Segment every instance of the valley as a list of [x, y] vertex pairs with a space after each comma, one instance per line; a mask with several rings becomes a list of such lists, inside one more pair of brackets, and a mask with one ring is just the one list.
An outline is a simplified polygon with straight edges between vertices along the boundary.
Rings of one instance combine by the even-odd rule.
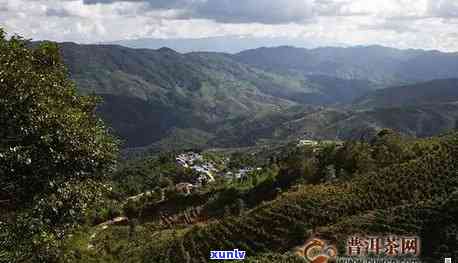
[[[455, 127], [457, 115], [458, 55], [454, 53], [445, 53], [416, 50], [400, 50], [378, 46], [343, 48], [320, 48], [310, 50], [290, 47], [264, 48], [244, 51], [234, 55], [208, 52], [179, 53], [167, 48], [155, 50], [137, 49], [106, 45], [79, 45], [63, 42], [60, 46], [62, 56], [72, 78], [77, 82], [81, 93], [101, 96], [104, 102], [99, 106], [98, 113], [124, 142], [124, 147], [130, 152], [158, 152], [162, 150], [184, 150], [189, 148], [242, 147], [274, 143], [279, 140], [316, 139], [350, 139], [369, 138], [383, 128], [390, 128], [407, 135], [423, 137], [442, 133]], [[437, 62], [438, 67], [429, 70], [431, 60]]]

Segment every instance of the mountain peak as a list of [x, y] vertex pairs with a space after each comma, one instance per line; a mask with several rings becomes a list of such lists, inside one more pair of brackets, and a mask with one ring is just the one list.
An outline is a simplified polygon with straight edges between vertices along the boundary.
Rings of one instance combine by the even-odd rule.
[[158, 49], [157, 50], [157, 51], [165, 53], [180, 53], [168, 47], [162, 47]]

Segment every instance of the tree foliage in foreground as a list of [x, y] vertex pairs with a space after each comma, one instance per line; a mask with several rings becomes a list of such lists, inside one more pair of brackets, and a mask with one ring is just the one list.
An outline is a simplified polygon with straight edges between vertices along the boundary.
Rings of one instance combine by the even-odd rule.
[[100, 193], [100, 185], [95, 183], [101, 174], [114, 165], [117, 155], [117, 142], [108, 132], [102, 122], [95, 117], [96, 98], [88, 96], [79, 96], [61, 61], [57, 45], [46, 42], [35, 48], [30, 48], [27, 42], [19, 37], [6, 38], [4, 31], [0, 30], [0, 213], [1, 243], [0, 260], [13, 261], [51, 261], [52, 249], [68, 228], [78, 222], [87, 209], [88, 203], [95, 200]]
[[104, 170], [114, 164], [116, 154], [117, 144], [109, 134], [102, 123], [94, 115], [97, 100], [93, 97], [85, 97], [77, 95], [75, 85], [68, 77], [67, 72], [61, 62], [57, 46], [54, 44], [46, 43], [35, 49], [29, 49], [24, 41], [16, 36], [9, 40], [5, 38], [4, 33], [0, 33], [0, 177], [2, 196], [8, 198], [14, 199], [15, 203], [30, 201], [35, 195], [46, 191], [56, 184], [72, 179], [80, 180], [91, 177], [98, 172]]

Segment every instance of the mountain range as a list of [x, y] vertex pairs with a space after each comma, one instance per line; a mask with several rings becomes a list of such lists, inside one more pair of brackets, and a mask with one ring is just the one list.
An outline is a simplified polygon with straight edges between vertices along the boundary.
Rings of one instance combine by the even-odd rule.
[[60, 49], [71, 76], [77, 83], [82, 93], [100, 95], [104, 101], [99, 108], [99, 114], [124, 141], [127, 148], [154, 148], [161, 149], [247, 146], [286, 139], [293, 140], [300, 138], [327, 139], [353, 139], [369, 136], [382, 128], [391, 128], [406, 134], [418, 136], [429, 136], [454, 128], [458, 113], [458, 53], [444, 53], [436, 51], [410, 50], [401, 50], [377, 46], [342, 48], [326, 48], [306, 49], [286, 46], [248, 50], [235, 54], [208, 52], [179, 53], [169, 48], [152, 49], [135, 49], [114, 45], [80, 45], [72, 43], [60, 43]]
[[287, 46], [272, 48], [263, 48], [244, 51], [236, 54], [237, 60], [260, 68], [278, 72], [295, 73], [301, 75], [324, 75], [344, 79], [355, 79], [368, 80], [378, 84], [381, 88], [406, 83], [412, 83], [437, 79], [457, 77], [458, 73], [458, 53], [444, 53], [437, 51], [411, 50], [402, 50], [378, 46], [360, 46], [348, 48], [335, 48], [329, 47], [313, 49], [296, 48]]
[[[165, 39], [161, 38], [146, 38], [123, 40], [108, 42], [102, 44], [120, 45], [131, 48], [158, 49], [162, 47], [168, 47], [183, 53], [200, 51], [211, 52], [221, 52], [234, 54], [246, 50], [264, 46], [274, 47], [288, 44], [300, 47], [309, 47], [307, 48], [322, 46], [332, 44], [314, 40], [304, 40], [303, 38], [291, 37], [257, 37], [242, 35], [230, 35], [228, 36], [205, 37], [197, 38], [169, 38]], [[331, 43], [334, 45], [342, 45], [338, 43]]]

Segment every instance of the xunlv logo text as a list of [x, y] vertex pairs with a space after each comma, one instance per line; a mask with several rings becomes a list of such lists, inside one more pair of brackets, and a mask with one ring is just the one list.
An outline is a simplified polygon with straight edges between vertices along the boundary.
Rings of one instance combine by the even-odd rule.
[[234, 251], [211, 251], [210, 254], [210, 259], [213, 260], [241, 260], [245, 259], [246, 252], [244, 251], [240, 251], [237, 249], [232, 250]]

